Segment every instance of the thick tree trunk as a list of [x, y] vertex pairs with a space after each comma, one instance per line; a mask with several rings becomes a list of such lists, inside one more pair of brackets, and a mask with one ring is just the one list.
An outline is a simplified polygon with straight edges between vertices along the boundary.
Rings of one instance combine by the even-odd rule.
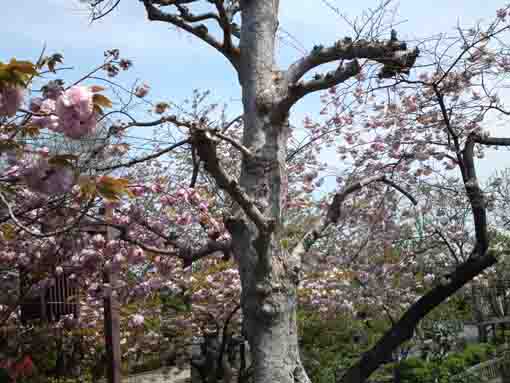
[[246, 219], [240, 211], [228, 224], [232, 237], [233, 252], [239, 265], [242, 284], [242, 308], [244, 329], [249, 342], [254, 374], [253, 379], [254, 383], [282, 383], [307, 382], [308, 378], [300, 362], [298, 346], [296, 315], [299, 267], [297, 263], [292, 263], [288, 252], [283, 249], [278, 238], [282, 226], [283, 204], [286, 197], [286, 178], [285, 163], [288, 128], [287, 115], [276, 115], [274, 106], [284, 88], [274, 62], [275, 39], [278, 13], [278, 0], [245, 0], [241, 2], [242, 16], [240, 79], [243, 93], [244, 119], [244, 130], [243, 143], [253, 155], [243, 158], [240, 185], [270, 222], [270, 230], [265, 231]]

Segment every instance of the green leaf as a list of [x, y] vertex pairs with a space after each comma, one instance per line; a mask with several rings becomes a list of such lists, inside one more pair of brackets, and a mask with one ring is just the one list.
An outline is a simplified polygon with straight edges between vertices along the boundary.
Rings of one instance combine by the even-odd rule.
[[290, 242], [288, 238], [283, 238], [285, 239], [281, 239], [280, 243], [283, 248], [285, 249], [289, 249], [290, 245]]
[[74, 155], [66, 154], [68, 155], [60, 155], [54, 156], [48, 160], [48, 163], [52, 165], [73, 167], [72, 161], [77, 161], [78, 157]]
[[90, 88], [91, 92], [95, 93], [100, 92], [105, 90], [107, 88], [105, 88], [101, 86], [95, 85], [94, 85], [90, 86]]
[[29, 61], [18, 61], [12, 58], [8, 65], [0, 62], [0, 84], [2, 83], [11, 85], [15, 85], [26, 86], [28, 81], [34, 76], [38, 75], [37, 69], [35, 65]]
[[99, 105], [95, 104], [93, 106], [93, 110], [96, 114], [100, 115], [104, 115], [104, 111], [103, 110]]
[[20, 147], [20, 144], [16, 142], [13, 140], [7, 139], [9, 140], [0, 140], [0, 153], [12, 150]]
[[93, 95], [93, 104], [96, 105], [109, 108], [112, 107], [112, 102], [105, 96], [97, 93]]
[[55, 54], [54, 54], [48, 58], [47, 57], [47, 62], [48, 68], [51, 72], [56, 73], [55, 68], [56, 64], [58, 63], [62, 63], [63, 61], [63, 57], [61, 54], [57, 53]]
[[106, 176], [102, 176], [96, 186], [99, 193], [104, 199], [116, 201], [123, 195], [128, 193], [129, 180], [120, 178], [115, 178]]
[[37, 75], [37, 71], [35, 66], [32, 62], [28, 61], [17, 61], [17, 60], [13, 58], [7, 66], [7, 70], [14, 72], [23, 73], [31, 76], [36, 75]]
[[4, 224], [0, 226], [0, 232], [2, 232], [4, 239], [8, 241], [16, 239], [15, 228], [13, 225], [9, 224]]
[[36, 137], [38, 136], [40, 132], [40, 128], [37, 126], [33, 124], [28, 124], [22, 128], [22, 135], [24, 136], [28, 136], [32, 138]]

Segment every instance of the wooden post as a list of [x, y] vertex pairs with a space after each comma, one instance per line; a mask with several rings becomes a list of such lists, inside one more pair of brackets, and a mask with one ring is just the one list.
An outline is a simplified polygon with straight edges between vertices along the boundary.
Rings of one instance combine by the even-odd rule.
[[503, 353], [503, 360], [501, 366], [501, 382], [504, 383], [510, 383], [510, 351], [506, 350]]
[[[117, 281], [115, 271], [111, 268], [103, 270], [103, 282], [110, 286], [104, 297], [104, 327], [106, 348], [107, 374], [107, 383], [121, 383], [121, 363], [120, 340], [120, 329], [119, 306], [114, 292]], [[106, 232], [106, 243], [114, 238], [114, 233], [113, 228], [107, 227]], [[112, 217], [112, 212], [111, 208], [107, 208], [105, 212], [105, 220], [109, 223]]]

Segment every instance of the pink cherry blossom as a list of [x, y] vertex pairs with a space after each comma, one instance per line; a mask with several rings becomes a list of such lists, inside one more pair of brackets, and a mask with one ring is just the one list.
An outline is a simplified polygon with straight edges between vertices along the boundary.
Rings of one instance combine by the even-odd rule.
[[38, 126], [43, 129], [48, 129], [57, 132], [59, 132], [59, 119], [57, 116], [53, 115], [48, 115], [50, 116], [37, 116], [33, 117], [32, 122], [34, 125]]
[[96, 249], [100, 249], [103, 248], [106, 242], [104, 236], [100, 234], [97, 234], [92, 237], [92, 243]]
[[160, 198], [161, 205], [162, 204], [168, 206], [170, 206], [174, 205], [177, 201], [178, 200], [174, 197], [167, 195], [165, 195]]
[[44, 158], [48, 157], [49, 153], [49, 148], [47, 147], [43, 147], [36, 150], [37, 154]]
[[7, 86], [0, 89], [0, 116], [4, 116], [11, 117], [15, 115], [17, 110], [21, 105], [23, 100], [24, 94], [24, 89], [18, 86]]
[[192, 222], [192, 218], [190, 214], [184, 214], [177, 219], [176, 223], [179, 225], [188, 225]]
[[49, 195], [59, 194], [69, 192], [73, 186], [75, 181], [75, 176], [73, 170], [68, 167], [64, 167], [50, 166], [47, 160], [41, 158], [34, 166], [30, 167], [25, 171], [24, 177], [29, 189]]
[[115, 253], [113, 257], [113, 261], [116, 263], [121, 263], [125, 262], [126, 258], [122, 253]]
[[130, 263], [135, 264], [141, 263], [145, 260], [145, 256], [144, 252], [141, 248], [137, 247], [136, 248], [132, 248], [128, 253], [128, 260]]
[[131, 319], [132, 324], [137, 327], [143, 325], [143, 324], [145, 320], [144, 316], [140, 314], [134, 314]]
[[163, 186], [161, 184], [157, 183], [150, 185], [150, 190], [154, 193], [161, 193], [163, 190]]
[[150, 87], [148, 84], [144, 83], [140, 86], [138, 86], [135, 90], [135, 95], [140, 98], [141, 98], [145, 97], [148, 93], [150, 89]]
[[29, 110], [32, 112], [37, 113], [40, 111], [41, 105], [44, 100], [42, 97], [34, 97], [30, 100], [29, 105]]
[[88, 87], [78, 86], [73, 86], [59, 97], [56, 104], [56, 112], [59, 118], [59, 130], [65, 135], [73, 139], [77, 139], [90, 134], [95, 131], [97, 123], [96, 119], [96, 115], [93, 110], [93, 102], [92, 98], [93, 94]]
[[54, 81], [50, 81], [42, 88], [43, 92], [43, 97], [54, 100], [56, 100], [61, 96], [64, 91], [63, 90], [62, 83], [59, 79]]
[[143, 195], [145, 192], [145, 191], [144, 187], [138, 186], [130, 188], [130, 189], [133, 194], [138, 197]]

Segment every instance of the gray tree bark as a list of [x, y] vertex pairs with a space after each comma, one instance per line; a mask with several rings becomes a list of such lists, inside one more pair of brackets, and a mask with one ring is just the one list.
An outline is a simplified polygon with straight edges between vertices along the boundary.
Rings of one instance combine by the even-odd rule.
[[258, 208], [269, 220], [274, 232], [264, 233], [252, 223], [238, 221], [241, 230], [232, 229], [234, 252], [238, 257], [242, 283], [242, 306], [245, 330], [249, 343], [254, 366], [254, 383], [309, 381], [301, 365], [298, 348], [296, 316], [298, 279], [289, 264], [288, 256], [277, 241], [278, 233], [282, 226], [283, 202], [286, 197], [286, 170], [285, 165], [288, 125], [286, 113], [277, 113], [275, 106], [287, 89], [282, 77], [275, 65], [275, 39], [278, 22], [278, 0], [252, 1], [242, 1], [242, 13], [240, 79], [243, 93], [244, 119], [243, 144], [253, 153], [253, 157], [243, 159], [240, 185], [251, 199], [257, 202]]

